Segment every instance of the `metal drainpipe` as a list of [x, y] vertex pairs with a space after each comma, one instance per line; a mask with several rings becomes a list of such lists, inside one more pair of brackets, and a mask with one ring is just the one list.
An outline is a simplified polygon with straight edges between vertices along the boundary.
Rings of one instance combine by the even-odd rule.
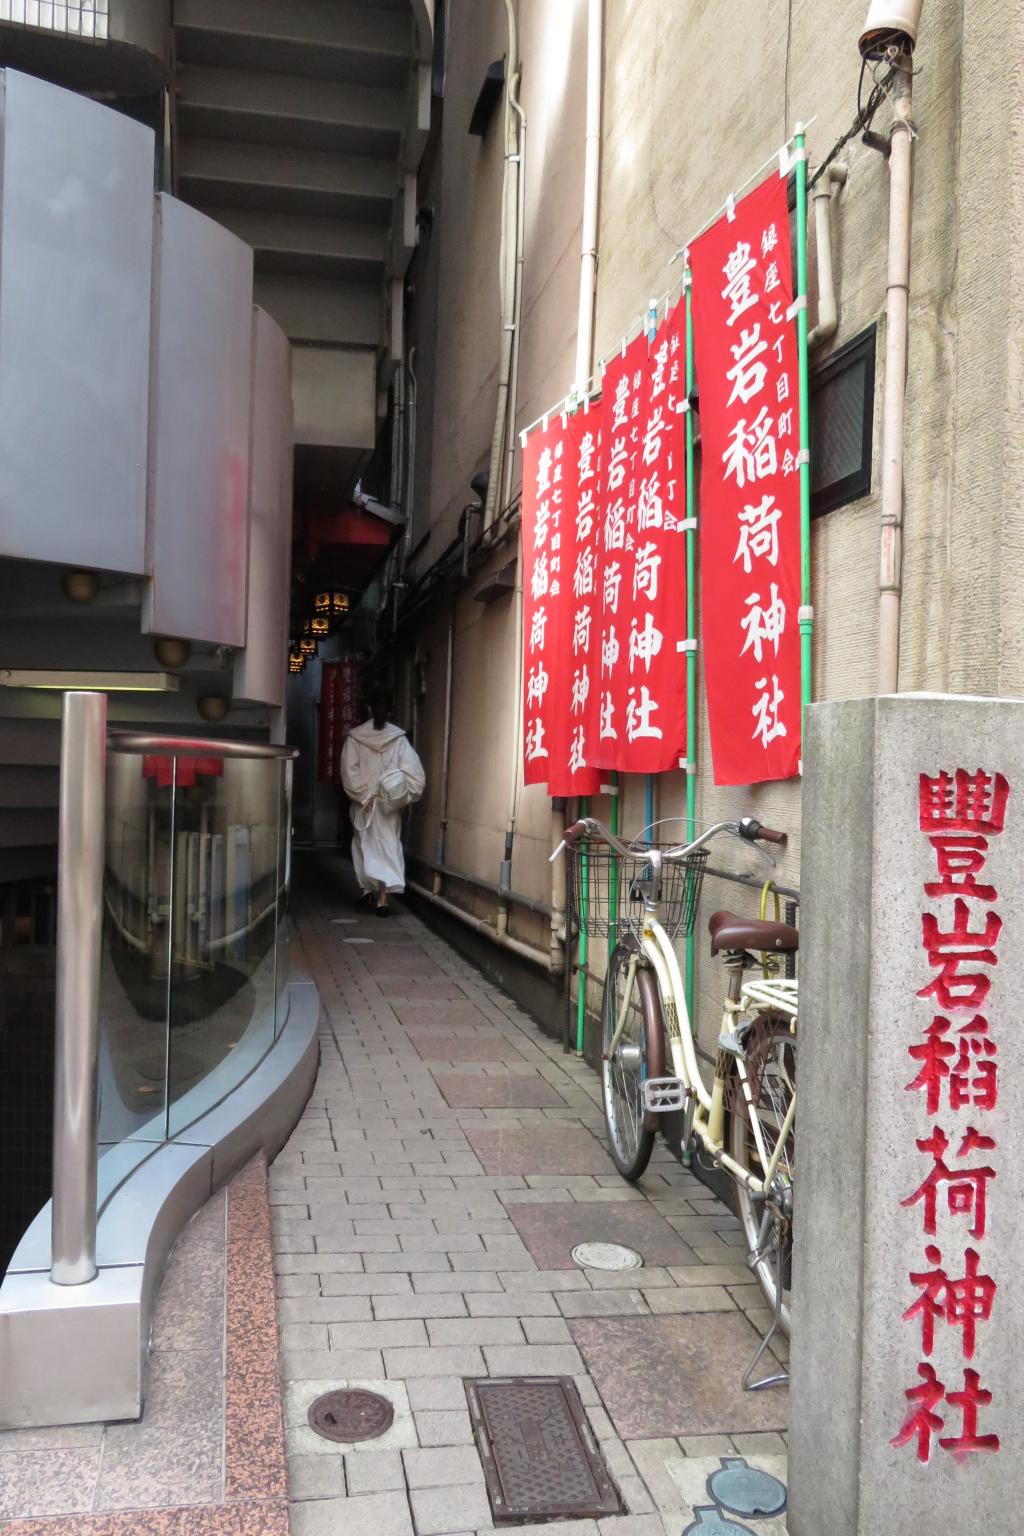
[[[445, 861], [446, 835], [447, 831], [450, 772], [454, 642], [455, 628], [454, 606], [449, 621], [447, 651], [442, 773], [442, 791], [441, 814], [437, 839], [435, 865], [443, 865]], [[442, 886], [442, 876], [435, 871], [433, 878], [433, 897], [439, 898]]]
[[814, 207], [815, 234], [818, 286], [818, 309], [817, 322], [808, 335], [807, 344], [809, 349], [825, 343], [835, 335], [838, 327], [838, 309], [834, 277], [831, 217], [833, 184], [842, 187], [846, 183], [848, 171], [844, 163], [832, 163], [812, 190], [811, 196]]
[[890, 132], [890, 213], [886, 310], [886, 352], [883, 414], [884, 428], [882, 473], [878, 679], [879, 695], [898, 691], [901, 608], [901, 580], [904, 497], [903, 483], [912, 205], [913, 140], [917, 134], [912, 116], [913, 63], [910, 51], [898, 55], [894, 83], [894, 120]]

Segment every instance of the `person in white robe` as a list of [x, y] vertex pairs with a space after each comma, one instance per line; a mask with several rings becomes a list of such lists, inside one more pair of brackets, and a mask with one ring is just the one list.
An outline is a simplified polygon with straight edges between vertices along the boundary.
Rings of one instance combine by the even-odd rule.
[[402, 815], [405, 808], [421, 798], [425, 787], [425, 774], [419, 758], [401, 727], [387, 721], [388, 703], [384, 697], [373, 698], [370, 719], [350, 732], [343, 743], [340, 765], [343, 788], [351, 803], [350, 813], [353, 826], [352, 858], [363, 904], [374, 906], [379, 917], [389, 916], [388, 896], [405, 891], [404, 855], [401, 840]]

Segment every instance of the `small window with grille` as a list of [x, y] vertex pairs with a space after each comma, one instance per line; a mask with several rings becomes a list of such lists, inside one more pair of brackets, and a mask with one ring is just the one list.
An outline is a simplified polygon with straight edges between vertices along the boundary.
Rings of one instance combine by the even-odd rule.
[[811, 513], [814, 518], [865, 496], [871, 489], [876, 331], [873, 327], [829, 357], [810, 377]]

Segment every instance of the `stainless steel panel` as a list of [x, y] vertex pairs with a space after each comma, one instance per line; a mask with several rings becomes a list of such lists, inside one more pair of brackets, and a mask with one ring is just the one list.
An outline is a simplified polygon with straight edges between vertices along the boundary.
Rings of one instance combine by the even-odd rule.
[[250, 452], [248, 601], [245, 650], [236, 657], [234, 696], [280, 707], [285, 701], [290, 584], [292, 520], [292, 427], [290, 345], [284, 333], [265, 312], [256, 307], [253, 314], [253, 341]]
[[153, 586], [144, 611], [144, 627], [150, 632], [235, 646], [244, 645], [248, 536], [249, 432], [252, 311], [252, 252], [221, 226], [171, 197], [157, 198], [154, 324], [150, 432], [150, 473], [147, 553]]
[[154, 146], [152, 131], [116, 112], [37, 79], [7, 69], [2, 76], [2, 198], [0, 206], [0, 554], [140, 574], [145, 570], [145, 519]]

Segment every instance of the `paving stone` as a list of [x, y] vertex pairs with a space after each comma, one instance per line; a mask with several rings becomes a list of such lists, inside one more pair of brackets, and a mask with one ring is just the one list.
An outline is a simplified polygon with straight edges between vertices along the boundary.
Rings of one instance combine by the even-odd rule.
[[413, 1378], [407, 1385], [408, 1398], [413, 1410], [467, 1410], [467, 1401], [464, 1384], [461, 1377], [437, 1377]]
[[562, 1204], [514, 1206], [509, 1213], [516, 1228], [540, 1268], [573, 1268], [572, 1249], [582, 1242], [607, 1242], [623, 1244], [641, 1253], [646, 1263], [657, 1265], [688, 1264], [693, 1258], [692, 1252], [664, 1219], [642, 1202], [623, 1206], [576, 1204], [568, 1208]]
[[409, 1490], [430, 1487], [445, 1487], [455, 1484], [465, 1485], [483, 1477], [483, 1469], [475, 1446], [471, 1444], [466, 1446], [408, 1449], [403, 1454]]
[[523, 1333], [516, 1318], [496, 1317], [488, 1318], [476, 1316], [445, 1319], [429, 1321], [426, 1325], [431, 1345], [482, 1345], [519, 1344], [523, 1343]]
[[413, 1527], [405, 1492], [367, 1493], [355, 1499], [326, 1499], [295, 1503], [290, 1511], [293, 1536], [337, 1536], [340, 1531], [372, 1532], [374, 1536], [413, 1536]]
[[484, 1347], [484, 1354], [490, 1375], [572, 1375], [585, 1369], [577, 1347], [573, 1345], [544, 1345], [536, 1346], [523, 1344], [508, 1346]]
[[538, 1174], [555, 1166], [569, 1173], [605, 1172], [612, 1166], [608, 1154], [597, 1140], [587, 1132], [576, 1127], [518, 1130], [469, 1126], [466, 1133], [474, 1152], [487, 1173]]
[[632, 1289], [610, 1289], [601, 1291], [583, 1292], [572, 1291], [561, 1294], [557, 1297], [559, 1309], [564, 1317], [571, 1318], [586, 1316], [612, 1316], [646, 1314], [648, 1309], [640, 1292]]
[[577, 1319], [569, 1328], [581, 1350], [619, 1434], [625, 1439], [785, 1428], [789, 1394], [784, 1388], [767, 1393], [745, 1393], [739, 1382], [759, 1342], [756, 1332], [741, 1313], [721, 1314], [620, 1319], [612, 1328], [599, 1319]]
[[485, 1076], [481, 1074], [465, 1075], [437, 1075], [436, 1082], [447, 1103], [454, 1108], [501, 1107], [539, 1108], [549, 1106], [564, 1106], [564, 1101], [554, 1087], [536, 1072]]
[[538, 1318], [525, 1318], [521, 1324], [528, 1344], [567, 1344], [573, 1341], [564, 1320], [552, 1317], [540, 1317]]
[[[394, 1490], [405, 1490], [405, 1476], [401, 1453], [397, 1451], [382, 1451], [373, 1448], [373, 1442], [368, 1442], [365, 1446], [347, 1453], [344, 1459], [349, 1492], [353, 1495]], [[352, 1514], [360, 1512], [357, 1507]]]
[[657, 1289], [645, 1294], [646, 1303], [654, 1314], [729, 1311], [735, 1309], [736, 1304], [724, 1286], [682, 1286], [673, 1290]]
[[321, 1350], [282, 1350], [282, 1376], [286, 1379], [311, 1379], [323, 1376], [341, 1376], [354, 1378], [383, 1379], [383, 1358], [380, 1350], [326, 1347]]
[[484, 1273], [468, 1275], [462, 1273], [441, 1272], [434, 1274], [414, 1275], [412, 1282], [414, 1290], [418, 1293], [429, 1294], [472, 1292], [477, 1294], [484, 1293], [501, 1293], [503, 1289], [499, 1275], [495, 1273]]
[[514, 1318], [555, 1317], [559, 1315], [555, 1297], [552, 1293], [525, 1290], [520, 1294], [499, 1293], [466, 1294], [466, 1303], [471, 1315], [477, 1317], [510, 1317]]
[[461, 1292], [417, 1295], [381, 1296], [374, 1304], [375, 1316], [379, 1319], [413, 1318], [418, 1319], [464, 1318], [467, 1314], [466, 1303]]
[[337, 1295], [326, 1297], [317, 1295], [280, 1298], [278, 1304], [278, 1317], [281, 1324], [353, 1321], [369, 1321], [372, 1315], [370, 1302], [367, 1296]]
[[344, 1497], [347, 1491], [344, 1460], [343, 1456], [331, 1458], [320, 1455], [299, 1455], [288, 1456], [288, 1486], [291, 1499], [297, 1500]]
[[404, 1253], [400, 1251], [392, 1253], [365, 1254], [363, 1262], [367, 1273], [380, 1273], [401, 1272], [410, 1273], [414, 1280], [419, 1273], [434, 1272], [451, 1272], [446, 1254], [420, 1252], [416, 1254]]
[[484, 1360], [479, 1349], [465, 1346], [451, 1347], [399, 1348], [384, 1350], [385, 1366], [388, 1377], [403, 1380], [413, 1376], [450, 1375], [470, 1376], [484, 1374]]
[[[450, 1536], [454, 1533], [492, 1529], [490, 1505], [483, 1482], [444, 1488], [422, 1488], [414, 1490], [409, 1494], [417, 1536]], [[586, 1536], [577, 1529], [572, 1536]], [[549, 1536], [551, 1528], [547, 1527], [543, 1536]], [[517, 1536], [523, 1528], [517, 1528]]]
[[329, 1326], [330, 1346], [333, 1351], [356, 1348], [382, 1349], [390, 1347], [425, 1345], [428, 1341], [425, 1324], [420, 1319], [405, 1319], [355, 1323], [343, 1321]]
[[409, 1276], [403, 1273], [370, 1275], [361, 1271], [357, 1273], [330, 1273], [317, 1277], [323, 1297], [362, 1296], [378, 1297], [411, 1294], [412, 1284]]
[[414, 1410], [414, 1416], [418, 1438], [421, 1446], [440, 1446], [455, 1445], [472, 1442], [473, 1433], [468, 1411], [444, 1410], [428, 1410], [418, 1412]]

